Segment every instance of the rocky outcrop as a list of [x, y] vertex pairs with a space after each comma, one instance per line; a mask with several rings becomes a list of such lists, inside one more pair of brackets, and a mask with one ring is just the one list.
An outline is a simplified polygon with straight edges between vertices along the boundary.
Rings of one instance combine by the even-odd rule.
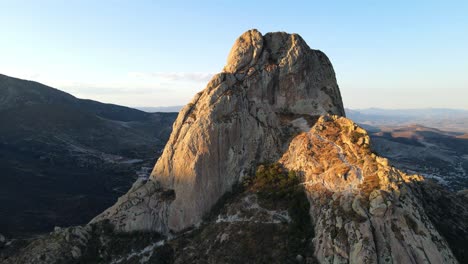
[[138, 179], [127, 193], [119, 198], [115, 205], [102, 213], [93, 220], [93, 222], [98, 222], [109, 219], [117, 230], [125, 232], [129, 232], [137, 230], [156, 230], [162, 233], [169, 233], [167, 222], [167, 218], [169, 206], [174, 199], [174, 191], [162, 188], [158, 182], [150, 180]]
[[418, 175], [410, 176], [390, 166], [387, 160], [372, 153], [369, 147], [369, 137], [365, 131], [346, 118], [334, 116], [322, 116], [309, 132], [303, 133], [294, 138], [280, 161], [287, 169], [296, 171], [302, 174], [311, 205], [310, 213], [315, 225], [315, 236], [314, 241], [315, 255], [320, 263], [457, 263], [450, 247], [430, 220], [423, 208], [423, 203], [413, 191], [411, 187], [424, 179]]
[[[192, 101], [180, 113], [173, 127], [173, 131], [161, 157], [157, 162], [147, 184], [152, 185], [156, 182], [165, 190], [174, 190], [175, 200], [168, 202], [155, 201], [159, 196], [149, 191], [144, 198], [133, 189], [115, 205], [93, 220], [95, 222], [107, 219], [123, 230], [153, 230], [166, 233], [170, 230], [178, 231], [198, 223], [220, 197], [244, 176], [252, 172], [258, 163], [268, 161], [277, 160], [286, 147], [291, 135], [310, 126], [313, 121], [312, 116], [330, 113], [338, 115], [344, 115], [343, 105], [333, 69], [329, 60], [322, 52], [310, 49], [299, 35], [280, 32], [263, 35], [256, 30], [249, 30], [237, 39], [230, 53], [224, 71], [214, 76], [205, 89], [196, 95]], [[163, 204], [164, 213], [153, 213], [154, 208], [146, 204]], [[130, 201], [129, 197], [140, 197]]]
[[75, 226], [77, 227], [63, 228], [56, 227], [54, 231], [47, 235], [44, 235], [34, 240], [26, 246], [19, 249], [17, 253], [11, 256], [3, 256], [0, 258], [0, 262], [5, 264], [30, 263], [40, 264], [57, 263], [80, 263], [79, 260], [88, 246], [89, 241], [91, 237], [91, 226], [80, 227], [82, 226]]

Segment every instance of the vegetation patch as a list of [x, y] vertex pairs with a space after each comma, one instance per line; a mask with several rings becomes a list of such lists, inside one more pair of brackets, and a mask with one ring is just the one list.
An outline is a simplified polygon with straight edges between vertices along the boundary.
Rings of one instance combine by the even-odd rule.
[[288, 251], [292, 254], [303, 254], [310, 245], [310, 239], [314, 236], [314, 232], [309, 213], [310, 205], [305, 192], [300, 175], [294, 171], [288, 171], [283, 168], [281, 164], [277, 163], [261, 165], [257, 168], [255, 176], [244, 181], [243, 185], [252, 191], [257, 193], [262, 206], [273, 208], [287, 208], [291, 221], [289, 225], [288, 244]]
[[365, 136], [365, 134], [357, 132], [358, 131], [352, 131], [350, 135], [350, 141], [353, 143], [357, 143], [359, 139], [360, 138], [364, 136]]

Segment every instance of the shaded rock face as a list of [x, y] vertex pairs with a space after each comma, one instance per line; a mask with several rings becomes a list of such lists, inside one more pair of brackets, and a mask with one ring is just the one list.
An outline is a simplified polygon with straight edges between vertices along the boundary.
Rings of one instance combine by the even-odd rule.
[[[174, 190], [176, 198], [172, 201], [164, 201], [167, 214], [155, 219], [152, 210], [134, 211], [142, 203], [161, 203], [144, 198], [133, 200], [134, 207], [125, 206], [126, 201], [121, 201], [93, 220], [95, 222], [108, 219], [123, 231], [144, 230], [152, 230], [161, 232], [178, 231], [198, 223], [220, 197], [244, 176], [250, 173], [261, 162], [277, 160], [286, 148], [292, 134], [311, 127], [312, 116], [326, 114], [344, 115], [342, 100], [331, 63], [322, 52], [310, 49], [299, 35], [283, 33], [269, 33], [263, 36], [256, 30], [249, 30], [237, 39], [228, 57], [228, 62], [223, 72], [214, 76], [203, 91], [197, 94], [192, 101], [180, 113], [174, 124], [172, 133], [162, 155], [155, 165], [149, 182], [158, 182], [164, 190]], [[132, 190], [125, 196], [130, 197], [135, 196]]]
[[439, 185], [431, 181], [423, 181], [414, 186], [413, 185], [413, 190], [422, 202], [425, 211], [431, 221], [440, 233], [444, 236], [457, 259], [461, 263], [468, 263], [468, 251], [466, 245], [468, 245], [468, 197], [461, 192], [455, 193], [451, 192]]
[[450, 247], [433, 224], [424, 210], [423, 203], [413, 191], [414, 185], [423, 180], [420, 176], [409, 176], [388, 165], [388, 161], [371, 153], [367, 132], [346, 118], [333, 116], [322, 116], [309, 132], [300, 134], [294, 138], [280, 161], [287, 169], [297, 171], [303, 175], [304, 183], [311, 205], [310, 213], [315, 225], [314, 254], [320, 263], [457, 263]]

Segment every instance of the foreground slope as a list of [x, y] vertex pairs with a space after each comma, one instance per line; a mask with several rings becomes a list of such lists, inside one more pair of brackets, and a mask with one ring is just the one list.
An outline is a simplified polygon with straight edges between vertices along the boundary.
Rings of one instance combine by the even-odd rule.
[[0, 75], [0, 179], [2, 183], [0, 187], [0, 233], [16, 236], [49, 231], [56, 225], [65, 226], [85, 223], [127, 190], [136, 177], [136, 172], [143, 166], [151, 166], [154, 161], [154, 157], [166, 142], [175, 114], [151, 114], [125, 107], [76, 98], [71, 95], [39, 83]]

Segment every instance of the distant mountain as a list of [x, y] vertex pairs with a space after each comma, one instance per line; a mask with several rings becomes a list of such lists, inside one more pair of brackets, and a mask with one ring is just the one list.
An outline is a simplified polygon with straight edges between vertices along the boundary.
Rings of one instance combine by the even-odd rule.
[[63, 226], [85, 223], [98, 213], [113, 203], [117, 197], [127, 190], [138, 176], [148, 174], [155, 160], [168, 139], [176, 113], [149, 113], [126, 107], [80, 99], [61, 91], [36, 82], [0, 75], [0, 182], [0, 233], [17, 235], [48, 231], [56, 225]]
[[134, 107], [139, 110], [151, 113], [158, 112], [178, 112], [184, 107], [182, 106], [167, 106], [163, 107]]
[[365, 109], [353, 109], [355, 110], [348, 109], [346, 110], [352, 111], [359, 112], [366, 115], [389, 116], [401, 116], [412, 117], [425, 118], [446, 117], [444, 118], [451, 117], [464, 117], [468, 116], [468, 110], [460, 109], [436, 108], [407, 109], [393, 109], [371, 108]]
[[377, 126], [392, 126], [417, 124], [429, 127], [434, 127], [449, 131], [455, 131], [468, 132], [468, 110], [458, 109], [429, 108], [425, 109], [388, 109], [370, 108], [368, 109], [346, 109], [347, 118], [348, 117], [358, 123], [366, 125]]

